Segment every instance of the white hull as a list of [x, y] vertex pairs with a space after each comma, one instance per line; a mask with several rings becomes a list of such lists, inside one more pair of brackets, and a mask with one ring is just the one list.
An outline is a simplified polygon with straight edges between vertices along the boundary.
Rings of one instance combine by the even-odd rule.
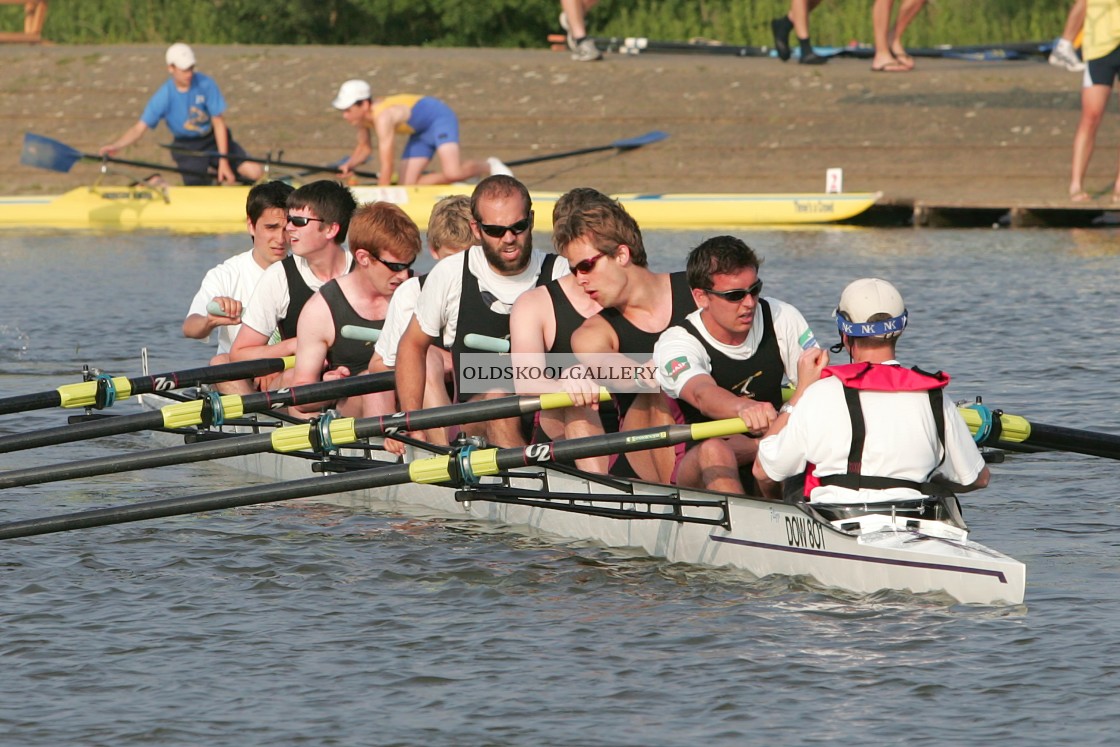
[[[610, 509], [627, 508], [670, 518], [611, 518], [542, 507], [495, 502], [483, 496], [498, 478], [485, 478], [469, 502], [457, 501], [455, 489], [433, 485], [410, 484], [318, 497], [311, 500], [339, 505], [383, 509], [389, 506], [421, 507], [444, 516], [467, 516], [569, 539], [596, 541], [610, 547], [632, 548], [675, 562], [742, 569], [760, 577], [772, 574], [809, 577], [824, 585], [863, 594], [886, 590], [945, 594], [959, 602], [974, 604], [1020, 604], [1024, 599], [1025, 567], [1021, 562], [968, 539], [966, 531], [940, 522], [876, 515], [862, 517], [860, 533], [845, 532], [793, 505], [635, 481], [601, 483], [592, 476], [536, 466], [506, 485], [528, 500], [545, 500], [538, 492], [601, 496], [633, 494], [626, 504], [576, 499], [578, 505]], [[265, 453], [218, 460], [232, 468], [277, 480], [295, 480], [312, 476], [311, 461], [299, 457]], [[641, 498], [669, 496], [702, 503], [682, 510], [686, 516], [714, 520], [715, 524], [688, 523], [672, 519], [674, 506], [645, 504]]]

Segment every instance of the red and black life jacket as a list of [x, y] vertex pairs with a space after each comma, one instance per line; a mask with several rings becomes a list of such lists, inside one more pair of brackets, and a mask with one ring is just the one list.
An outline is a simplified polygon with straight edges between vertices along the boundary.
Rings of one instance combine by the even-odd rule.
[[860, 399], [860, 391], [896, 392], [927, 391], [940, 445], [944, 454], [945, 426], [943, 404], [943, 391], [951, 379], [943, 372], [929, 373], [917, 368], [905, 368], [896, 364], [876, 364], [864, 362], [829, 367], [822, 370], [821, 379], [833, 376], [841, 381], [851, 421], [852, 438], [846, 473], [822, 476], [810, 475], [806, 483], [806, 496], [811, 491], [810, 480], [822, 485], [832, 485], [854, 490], [865, 489], [881, 490], [891, 488], [908, 488], [920, 490], [923, 483], [896, 478], [862, 475], [862, 460], [866, 431]]

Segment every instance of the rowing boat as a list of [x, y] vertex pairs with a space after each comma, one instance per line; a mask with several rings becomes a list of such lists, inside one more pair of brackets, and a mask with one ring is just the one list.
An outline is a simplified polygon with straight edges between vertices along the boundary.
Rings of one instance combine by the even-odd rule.
[[[907, 515], [892, 508], [830, 520], [807, 504], [779, 502], [591, 474], [566, 466], [532, 459], [528, 448], [525, 461], [534, 465], [450, 486], [412, 483], [319, 496], [311, 500], [344, 506], [383, 510], [401, 506], [451, 517], [471, 517], [549, 536], [636, 550], [674, 562], [743, 569], [759, 577], [773, 574], [810, 578], [820, 585], [865, 594], [888, 590], [940, 594], [959, 602], [971, 604], [1020, 604], [1024, 598], [1025, 570], [1023, 563], [971, 540], [958, 513], [938, 520]], [[312, 474], [374, 469], [390, 458], [373, 443], [358, 448], [346, 447], [326, 458], [313, 454], [243, 453], [218, 460], [223, 465], [272, 480], [285, 481], [307, 478]], [[411, 447], [408, 459], [421, 459], [438, 454], [436, 448]], [[156, 409], [169, 403], [160, 395], [143, 395], [143, 407]], [[190, 438], [223, 438], [223, 432], [191, 430]], [[252, 429], [276, 427], [276, 423], [263, 416]], [[244, 425], [226, 431], [244, 433]]]
[[[239, 233], [245, 230], [244, 208], [248, 186], [157, 187], [138, 184], [129, 186], [100, 186], [76, 188], [58, 196], [0, 196], [0, 227], [27, 229], [81, 229], [126, 230], [143, 229], [201, 233]], [[816, 194], [648, 194], [635, 193], [615, 195], [644, 229], [705, 229], [727, 227], [829, 223], [850, 219], [869, 209], [878, 200], [878, 193]], [[446, 195], [472, 193], [473, 184], [429, 186], [356, 186], [352, 188], [358, 202], [387, 201], [399, 204], [423, 231], [434, 203]], [[540, 192], [534, 194], [537, 229], [550, 229], [552, 208], [561, 192]]]

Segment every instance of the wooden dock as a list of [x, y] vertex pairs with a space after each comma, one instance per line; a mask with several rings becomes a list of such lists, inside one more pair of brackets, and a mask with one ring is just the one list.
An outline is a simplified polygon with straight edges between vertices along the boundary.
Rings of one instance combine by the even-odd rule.
[[1005, 204], [940, 203], [923, 200], [898, 198], [882, 198], [866, 212], [846, 222], [851, 225], [882, 227], [947, 228], [1107, 228], [1120, 226], [1120, 204], [1107, 210], [1100, 201], [1074, 206], [1067, 203]]

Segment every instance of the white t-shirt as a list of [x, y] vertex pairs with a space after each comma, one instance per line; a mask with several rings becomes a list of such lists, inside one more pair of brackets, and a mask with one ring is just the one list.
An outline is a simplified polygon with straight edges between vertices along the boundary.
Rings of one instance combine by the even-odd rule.
[[[266, 270], [257, 285], [242, 316], [242, 323], [263, 335], [270, 336], [278, 327], [280, 320], [286, 317], [290, 300], [287, 278], [282, 262], [276, 262]], [[300, 276], [312, 291], [317, 291], [326, 282], [319, 279], [311, 269], [304, 257], [295, 256], [295, 263]], [[350, 271], [353, 265], [353, 255], [348, 251], [344, 251], [346, 258], [346, 273]]]
[[[461, 298], [463, 262], [468, 261], [468, 269], [477, 279], [480, 291], [492, 294], [496, 299], [491, 309], [508, 315], [518, 296], [536, 285], [545, 253], [533, 249], [530, 261], [523, 272], [513, 276], [500, 275], [492, 269], [486, 259], [481, 246], [473, 246], [468, 250], [445, 258], [437, 263], [429, 274], [416, 305], [415, 314], [422, 330], [431, 337], [442, 337], [444, 346], [450, 346], [455, 338]], [[571, 274], [567, 261], [556, 260], [551, 280]]]
[[[208, 316], [207, 306], [215, 297], [229, 297], [241, 302], [244, 307], [248, 307], [253, 291], [266, 271], [255, 260], [251, 249], [234, 256], [209, 270], [204, 277], [199, 290], [194, 297], [189, 308], [187, 316], [195, 314]], [[241, 325], [223, 325], [217, 328], [218, 346], [217, 352], [221, 354], [228, 353]]]
[[420, 279], [414, 276], [398, 286], [391, 298], [386, 314], [381, 333], [375, 345], [375, 352], [381, 356], [386, 366], [394, 367], [396, 351], [400, 340], [411, 321], [421, 292]]
[[[966, 485], [974, 482], [984, 467], [984, 462], [961, 415], [949, 396], [943, 398], [946, 459], [939, 465], [941, 450], [927, 392], [886, 392], [860, 391], [860, 399], [865, 421], [866, 435], [862, 460], [862, 474], [922, 482], [934, 470], [953, 482]], [[846, 474], [851, 443], [851, 422], [840, 380], [833, 376], [814, 383], [806, 389], [782, 431], [759, 441], [758, 460], [771, 478], [782, 480], [801, 473], [809, 462], [816, 465], [816, 475]], [[811, 501], [825, 503], [856, 503], [915, 498], [917, 491], [906, 488], [856, 491], [836, 486], [819, 486], [812, 491]]]
[[[653, 357], [659, 385], [668, 396], [679, 399], [686, 383], [697, 375], [711, 375], [712, 365], [707, 349], [692, 333], [682, 326], [673, 326], [662, 333], [655, 345]], [[798, 360], [803, 350], [819, 346], [811, 329], [801, 313], [792, 305], [773, 298], [766, 298], [770, 308], [772, 321], [786, 377], [791, 382], [796, 384]], [[761, 309], [756, 307], [755, 319], [742, 345], [733, 346], [719, 342], [712, 337], [701, 319], [701, 310], [693, 311], [687, 318], [710, 345], [733, 360], [745, 360], [756, 354], [764, 334]], [[687, 360], [687, 369], [675, 365], [676, 379], [667, 372], [665, 364], [683, 357]]]

